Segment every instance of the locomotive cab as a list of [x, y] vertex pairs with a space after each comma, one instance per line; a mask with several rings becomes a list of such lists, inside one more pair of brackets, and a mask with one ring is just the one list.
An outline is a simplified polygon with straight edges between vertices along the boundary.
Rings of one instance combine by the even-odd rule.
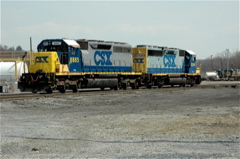
[[200, 84], [200, 76], [196, 72], [196, 54], [189, 50], [185, 50], [174, 48], [163, 47], [150, 45], [136, 45], [138, 47], [132, 48], [132, 67], [134, 72], [139, 72], [143, 73], [143, 82], [149, 89], [151, 86], [155, 86], [162, 87], [162, 85], [170, 85], [172, 86], [177, 85], [184, 86], [189, 83], [192, 87], [195, 83]]
[[48, 40], [48, 39], [43, 41], [37, 46], [38, 52], [34, 53], [33, 57], [34, 61], [29, 65], [29, 73], [22, 74], [19, 80], [18, 84], [18, 88], [22, 91], [31, 91], [35, 93], [38, 91], [44, 91], [51, 92], [56, 86], [56, 75], [65, 75], [70, 72], [81, 72], [82, 63], [80, 47], [74, 40], [58, 39], [54, 39]]
[[185, 63], [185, 73], [196, 73], [196, 55], [193, 51], [187, 50], [185, 52], [184, 62], [185, 60], [184, 65]]
[[56, 67], [57, 68], [55, 72], [61, 73], [66, 72], [80, 72], [82, 67], [82, 60], [81, 56], [80, 47], [74, 40], [58, 39], [54, 40], [50, 39], [52, 40], [43, 40], [38, 46], [38, 53], [39, 51], [41, 55], [42, 54], [45, 52], [52, 52], [56, 54], [57, 54], [58, 59], [55, 60], [59, 62]]

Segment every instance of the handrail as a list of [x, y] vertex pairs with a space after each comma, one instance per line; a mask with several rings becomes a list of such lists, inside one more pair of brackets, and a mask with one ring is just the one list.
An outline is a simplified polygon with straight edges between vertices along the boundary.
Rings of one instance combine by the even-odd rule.
[[27, 61], [34, 62], [32, 61], [33, 59], [33, 53], [35, 52], [29, 51], [0, 51], [0, 61], [4, 61], [8, 62], [13, 61]]

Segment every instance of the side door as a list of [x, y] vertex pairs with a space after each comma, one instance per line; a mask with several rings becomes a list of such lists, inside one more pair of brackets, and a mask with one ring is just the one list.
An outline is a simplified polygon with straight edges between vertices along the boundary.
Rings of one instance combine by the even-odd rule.
[[147, 56], [148, 56], [147, 52], [147, 48], [132, 48], [132, 71], [135, 72], [147, 73]]
[[189, 73], [196, 73], [196, 55], [191, 55], [190, 53], [190, 60]]
[[82, 72], [83, 65], [81, 53], [80, 48], [69, 47], [68, 51], [69, 59], [69, 71], [72, 72]]
[[185, 56], [184, 61], [185, 69], [184, 73], [189, 73], [190, 63], [190, 54], [187, 52], [185, 52]]

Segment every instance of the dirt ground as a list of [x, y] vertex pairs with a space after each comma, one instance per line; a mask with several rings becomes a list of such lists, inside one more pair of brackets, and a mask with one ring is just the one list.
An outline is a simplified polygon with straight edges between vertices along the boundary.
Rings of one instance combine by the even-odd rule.
[[174, 89], [166, 88], [151, 90], [107, 91], [90, 94], [83, 92], [62, 97], [38, 98], [21, 100], [3, 101], [1, 104], [1, 158], [17, 159], [20, 158], [88, 158], [240, 158], [240, 91], [239, 87], [216, 87], [207, 88], [188, 88]]

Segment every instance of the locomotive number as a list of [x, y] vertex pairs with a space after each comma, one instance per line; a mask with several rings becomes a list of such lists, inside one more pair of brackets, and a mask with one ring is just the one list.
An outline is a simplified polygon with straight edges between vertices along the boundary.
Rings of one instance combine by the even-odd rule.
[[77, 57], [70, 57], [70, 63], [79, 63], [79, 58]]

